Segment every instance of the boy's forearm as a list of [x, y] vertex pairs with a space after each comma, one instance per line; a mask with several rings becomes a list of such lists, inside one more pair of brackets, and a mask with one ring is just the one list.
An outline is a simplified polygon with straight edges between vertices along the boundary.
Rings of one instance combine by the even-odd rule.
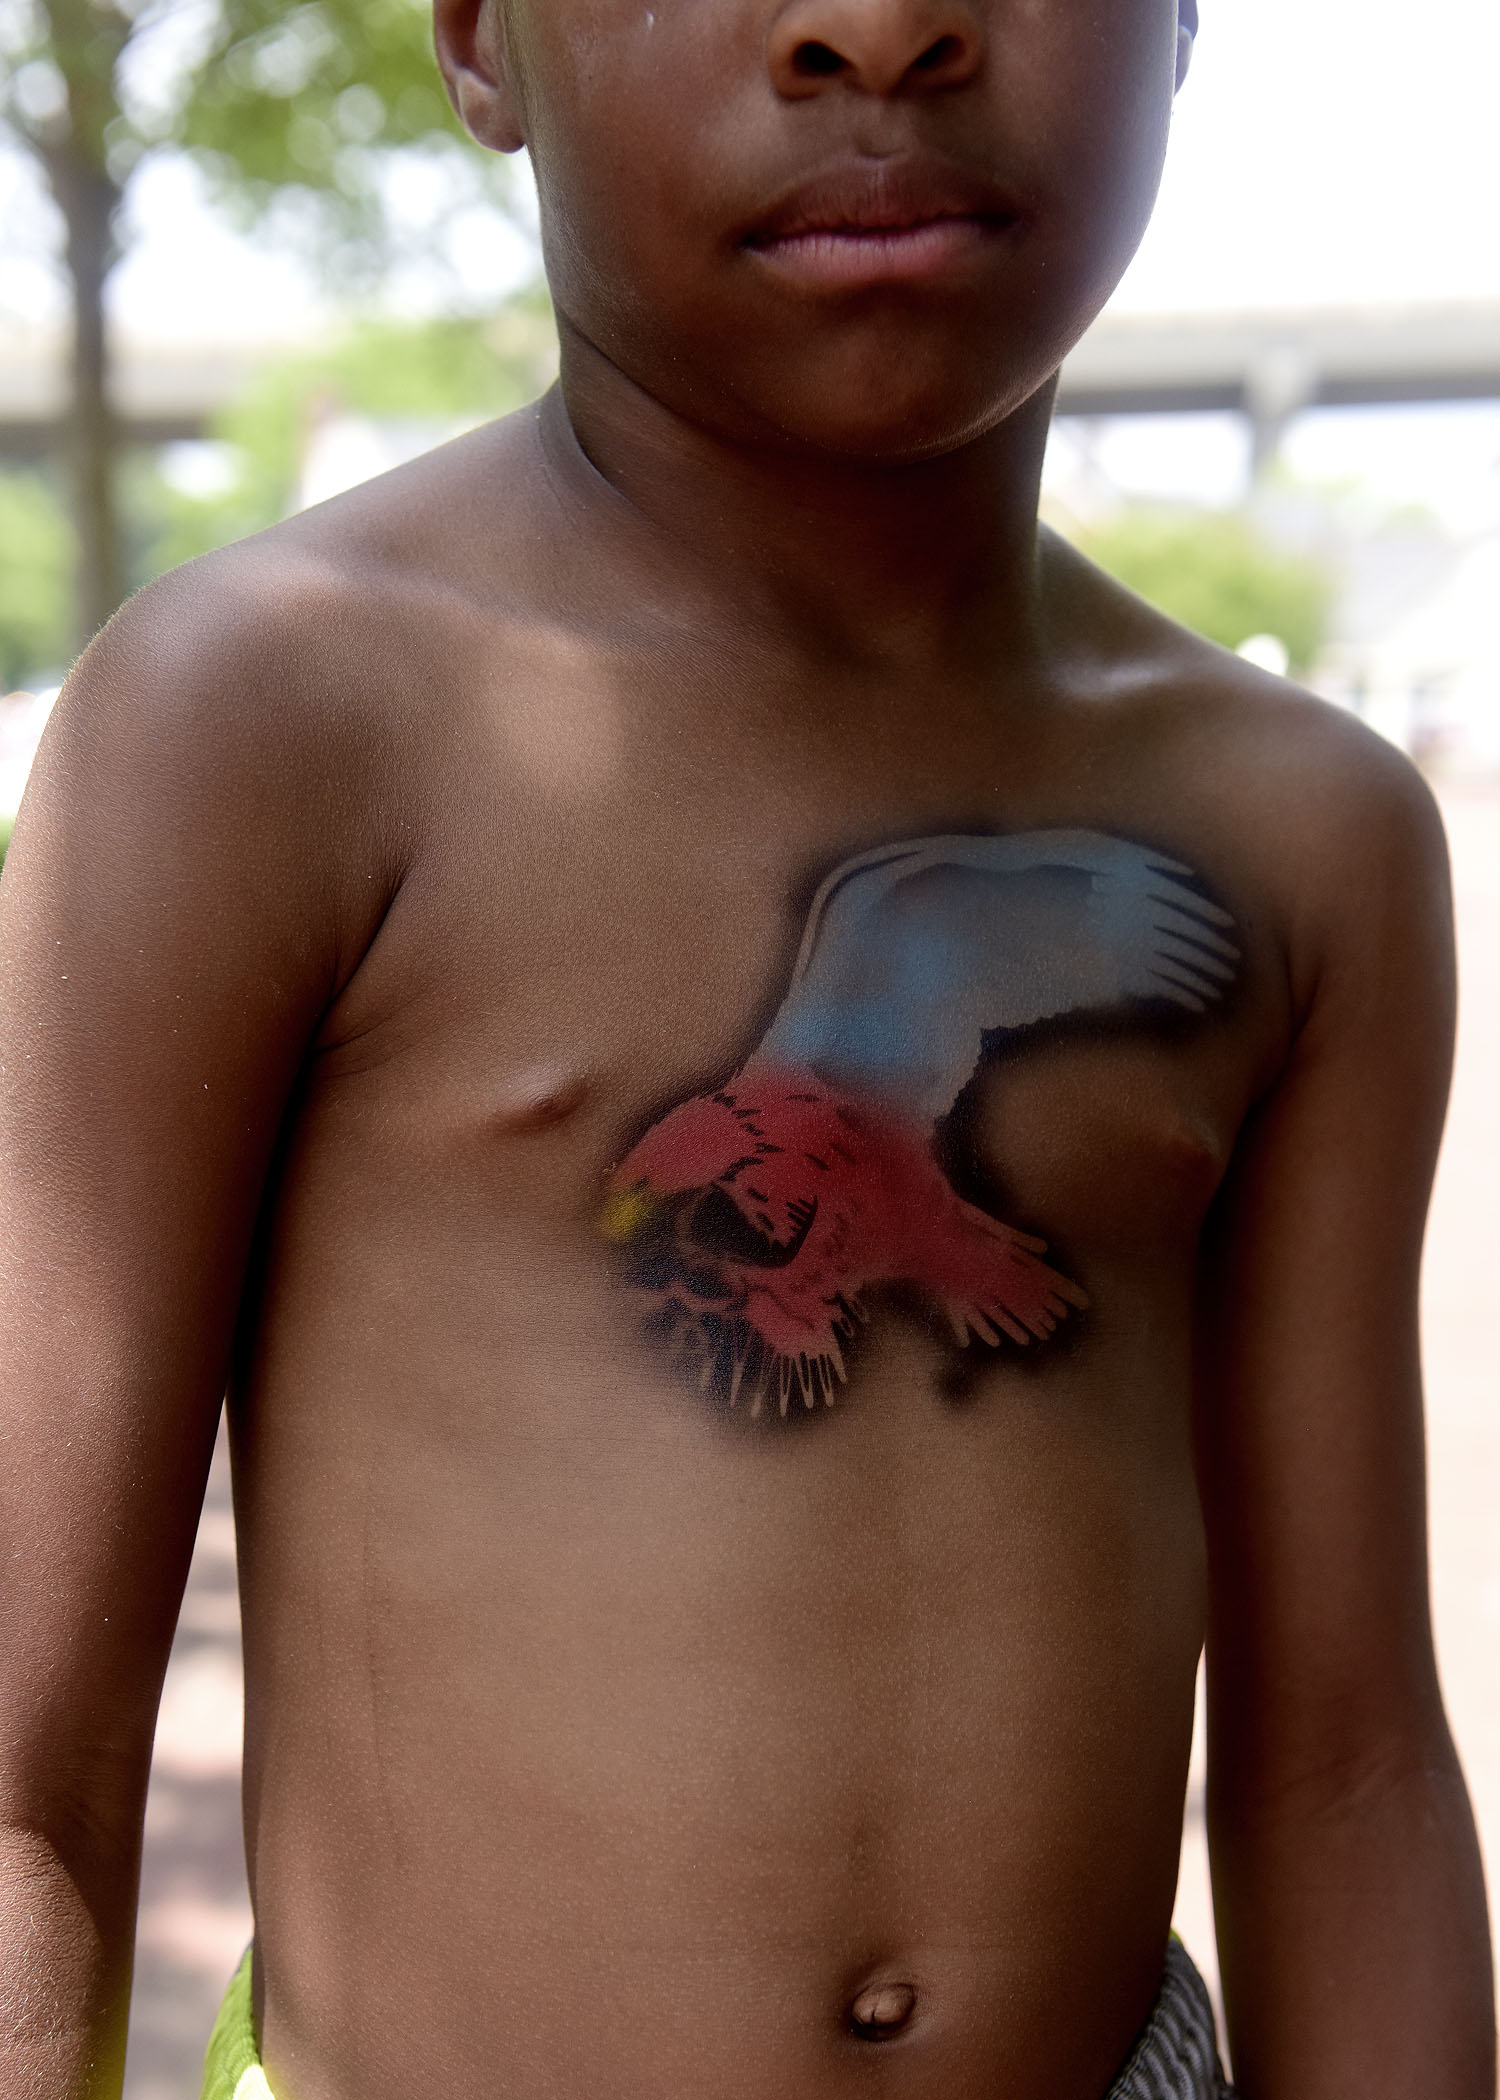
[[1496, 2079], [1493, 1981], [1483, 1876], [1470, 1805], [1452, 1750], [1422, 1767], [1351, 1783], [1330, 1778], [1248, 1801], [1221, 1787], [1209, 1808], [1216, 1914], [1236, 2086], [1243, 2100], [1466, 2100], [1493, 2100]]
[[0, 1824], [0, 2091], [7, 2100], [116, 2100], [122, 2085], [129, 1994], [130, 1926], [136, 1886], [133, 1862], [102, 1878], [107, 1890], [103, 1901], [90, 1903], [52, 1841], [32, 1829]]

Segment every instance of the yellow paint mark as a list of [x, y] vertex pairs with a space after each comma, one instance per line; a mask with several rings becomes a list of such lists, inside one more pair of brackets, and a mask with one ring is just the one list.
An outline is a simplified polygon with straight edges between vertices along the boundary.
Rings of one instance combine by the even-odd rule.
[[635, 1237], [656, 1210], [657, 1205], [642, 1183], [630, 1189], [612, 1193], [607, 1198], [599, 1214], [598, 1225], [604, 1236], [620, 1244]]

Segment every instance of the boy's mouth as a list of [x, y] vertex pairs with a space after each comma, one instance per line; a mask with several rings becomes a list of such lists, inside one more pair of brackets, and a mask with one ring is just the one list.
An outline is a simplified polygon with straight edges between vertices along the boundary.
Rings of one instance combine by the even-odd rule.
[[865, 159], [831, 169], [791, 189], [744, 237], [742, 246], [800, 280], [833, 287], [936, 278], [971, 261], [1015, 225], [1018, 213], [991, 185], [943, 164]]

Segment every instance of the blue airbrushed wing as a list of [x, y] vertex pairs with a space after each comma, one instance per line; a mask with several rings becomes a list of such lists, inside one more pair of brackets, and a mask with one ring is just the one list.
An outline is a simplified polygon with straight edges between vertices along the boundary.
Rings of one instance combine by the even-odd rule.
[[1238, 959], [1230, 916], [1194, 887], [1191, 869], [1129, 842], [1083, 830], [991, 837], [958, 835], [904, 842], [848, 860], [828, 877], [814, 900], [789, 990], [756, 1055], [812, 1068], [829, 1083], [856, 1092], [874, 1090], [920, 1119], [935, 1122], [946, 1114], [978, 1064], [986, 1035], [1069, 1015], [1106, 1014], [1138, 1001], [1162, 1001], [1201, 1014], [1234, 978]]

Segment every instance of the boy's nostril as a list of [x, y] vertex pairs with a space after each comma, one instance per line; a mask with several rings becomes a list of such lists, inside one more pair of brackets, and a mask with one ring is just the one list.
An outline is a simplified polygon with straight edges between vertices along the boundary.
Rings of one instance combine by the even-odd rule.
[[914, 61], [913, 69], [919, 71], [937, 71], [952, 63], [961, 56], [960, 38], [950, 34], [939, 38]]
[[820, 41], [808, 40], [798, 45], [792, 60], [794, 71], [805, 77], [821, 77], [835, 74], [844, 68], [846, 61], [832, 47]]

